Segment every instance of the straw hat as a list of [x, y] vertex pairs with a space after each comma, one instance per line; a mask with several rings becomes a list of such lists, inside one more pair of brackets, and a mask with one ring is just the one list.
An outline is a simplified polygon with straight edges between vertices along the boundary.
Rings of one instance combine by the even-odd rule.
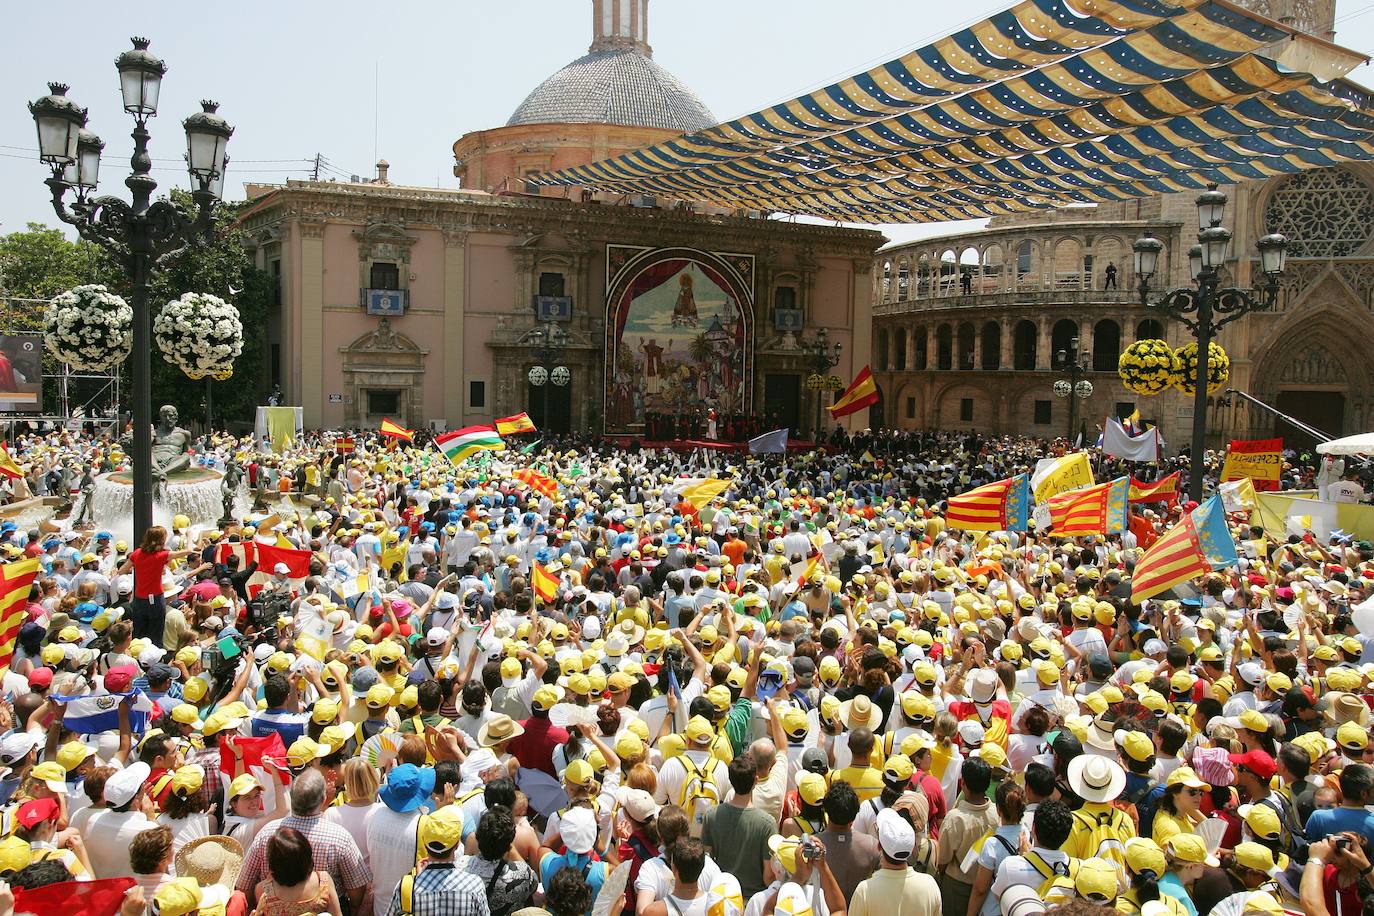
[[243, 862], [244, 852], [240, 842], [228, 836], [212, 835], [198, 838], [189, 842], [180, 849], [175, 858], [175, 871], [178, 876], [195, 878], [202, 887], [218, 884], [233, 889]]
[[483, 747], [492, 747], [503, 742], [514, 738], [524, 733], [524, 727], [507, 715], [499, 714], [489, 720], [479, 729], [478, 744]]
[[852, 699], [842, 702], [840, 708], [840, 717], [846, 727], [851, 729], [862, 727], [873, 729], [877, 727], [882, 718], [882, 709], [872, 703], [866, 695], [858, 695]]
[[1332, 722], [1338, 726], [1347, 722], [1353, 722], [1362, 727], [1368, 727], [1370, 722], [1370, 709], [1358, 696], [1348, 693], [1343, 693], [1332, 698], [1328, 713]]

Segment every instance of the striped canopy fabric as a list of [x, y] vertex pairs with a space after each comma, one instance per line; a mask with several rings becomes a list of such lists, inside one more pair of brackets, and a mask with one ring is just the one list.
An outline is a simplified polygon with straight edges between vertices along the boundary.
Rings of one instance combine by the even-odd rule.
[[534, 176], [532, 182], [668, 197], [734, 208], [806, 214], [847, 222], [878, 223], [942, 221], [1133, 198], [1266, 177], [1374, 158], [1374, 94], [1339, 77], [1363, 61], [1362, 57], [1221, 0], [1023, 0], [1008, 10], [865, 73], [733, 121], [595, 163]]

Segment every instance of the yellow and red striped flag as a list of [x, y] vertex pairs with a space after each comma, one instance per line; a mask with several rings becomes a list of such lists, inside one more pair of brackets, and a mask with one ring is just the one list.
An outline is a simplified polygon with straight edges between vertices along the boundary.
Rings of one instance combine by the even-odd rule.
[[558, 483], [553, 479], [537, 471], [525, 468], [515, 470], [512, 476], [540, 494], [545, 496], [552, 500], [557, 499], [559, 492]]
[[821, 557], [820, 553], [816, 551], [797, 580], [798, 585], [805, 585], [818, 568]]
[[1129, 491], [1129, 498], [1131, 502], [1171, 502], [1176, 500], [1179, 495], [1180, 472], [1175, 472], [1159, 480], [1152, 482], [1142, 482], [1132, 478]]
[[1118, 534], [1125, 530], [1129, 487], [1129, 477], [1122, 477], [1112, 481], [1059, 494], [1049, 499], [1047, 506], [1050, 514], [1052, 534], [1059, 537]]
[[1184, 514], [1180, 521], [1149, 548], [1136, 566], [1132, 580], [1132, 601], [1138, 603], [1183, 582], [1202, 576], [1213, 570], [1234, 565], [1237, 561], [1234, 539], [1227, 526], [1221, 496], [1214, 495], [1190, 512]]
[[388, 418], [384, 418], [381, 423], [379, 429], [379, 433], [384, 436], [403, 441], [413, 443], [415, 429], [405, 429], [405, 428]]
[[536, 427], [526, 412], [521, 412], [514, 415], [495, 419], [495, 424], [498, 434], [504, 437], [509, 435], [537, 431]]
[[870, 367], [866, 365], [858, 374], [836, 402], [827, 409], [832, 417], [836, 419], [856, 412], [878, 402], [879, 395]]
[[24, 476], [22, 471], [4, 446], [0, 444], [0, 475], [14, 479], [18, 479]]
[[945, 518], [948, 527], [969, 531], [1027, 531], [1029, 521], [1030, 493], [1029, 474], [1023, 474], [981, 486], [948, 500]]
[[41, 569], [41, 565], [37, 556], [0, 566], [0, 672], [9, 667], [12, 660], [19, 631], [26, 619], [26, 605], [32, 585]]
[[542, 564], [535, 562], [532, 567], [532, 584], [536, 594], [540, 601], [547, 603], [553, 602], [556, 598], [560, 582], [558, 577], [551, 573]]

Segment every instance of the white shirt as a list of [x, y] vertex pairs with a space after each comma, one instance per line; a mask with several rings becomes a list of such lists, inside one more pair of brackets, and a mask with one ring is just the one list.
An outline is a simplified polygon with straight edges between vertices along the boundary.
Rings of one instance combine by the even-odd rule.
[[[654, 799], [660, 804], [670, 804], [677, 805], [681, 803], [681, 792], [687, 780], [687, 768], [678, 756], [663, 764], [659, 774]], [[730, 790], [728, 778], [728, 767], [717, 758], [712, 757], [709, 751], [690, 750], [681, 755], [690, 759], [697, 769], [709, 775], [716, 786], [720, 802], [724, 804]]]
[[131, 877], [133, 873], [129, 857], [130, 846], [134, 837], [141, 832], [156, 828], [157, 824], [138, 811], [118, 812], [102, 809], [88, 822], [83, 837], [94, 873], [97, 878]]
[[[665, 862], [664, 857], [660, 855], [643, 863], [635, 881], [636, 897], [641, 890], [653, 890], [655, 901], [662, 900], [668, 896], [675, 885], [671, 870]], [[707, 854], [698, 881], [698, 886], [703, 889], [711, 887], [722, 874], [719, 867]]]
[[374, 916], [388, 916], [392, 894], [402, 878], [415, 867], [417, 827], [421, 812], [417, 810], [400, 814], [381, 804], [367, 821], [367, 850], [374, 881]]
[[364, 858], [370, 864], [367, 840], [367, 826], [373, 813], [382, 805], [375, 803], [365, 806], [357, 806], [345, 804], [327, 808], [324, 814], [325, 821], [342, 826], [353, 838]]
[[[1046, 879], [1023, 855], [1012, 855], [1002, 860], [997, 869], [996, 875], [989, 891], [989, 899], [998, 899], [1011, 887], [1021, 885], [1038, 890]], [[1033, 851], [1052, 867], [1059, 863], [1067, 863], [1070, 856], [1059, 850], [1049, 850], [1034, 846]]]

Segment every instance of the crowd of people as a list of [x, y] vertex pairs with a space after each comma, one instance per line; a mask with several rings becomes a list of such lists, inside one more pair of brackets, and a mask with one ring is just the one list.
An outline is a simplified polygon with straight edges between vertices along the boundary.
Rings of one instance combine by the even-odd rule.
[[[230, 525], [198, 526], [179, 516], [134, 540], [55, 519], [33, 527], [0, 523], [0, 561], [42, 565], [20, 612], [0, 710], [0, 916], [46, 886], [125, 879], [111, 912], [165, 916], [365, 916], [773, 916], [1004, 916], [1372, 914], [1374, 634], [1355, 622], [1374, 593], [1374, 549], [1366, 541], [1263, 529], [1242, 513], [1228, 517], [1241, 560], [1162, 597], [1133, 602], [1131, 577], [1148, 541], [1174, 525], [1187, 503], [1139, 506], [1123, 534], [1063, 539], [1050, 532], [962, 532], [944, 524], [946, 498], [1029, 468], [1063, 443], [929, 433], [838, 435], [827, 450], [788, 456], [614, 449], [591, 441], [546, 441], [452, 464], [438, 451], [361, 434], [318, 433], [273, 451], [221, 434], [195, 442], [197, 464], [244, 467], [253, 508]], [[27, 476], [7, 482], [12, 498], [71, 493], [85, 468], [112, 469], [125, 462], [116, 443], [57, 430], [22, 437], [9, 448]], [[1308, 486], [1320, 471], [1308, 456], [1289, 454], [1284, 486]], [[712, 476], [731, 483], [713, 499], [687, 499], [689, 483]], [[541, 493], [513, 473], [536, 469], [557, 486]]]

